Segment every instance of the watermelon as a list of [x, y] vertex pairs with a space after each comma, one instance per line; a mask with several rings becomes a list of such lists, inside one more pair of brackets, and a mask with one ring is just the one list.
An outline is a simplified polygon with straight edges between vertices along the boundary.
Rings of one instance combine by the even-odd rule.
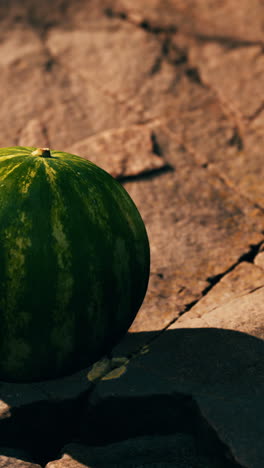
[[145, 226], [134, 203], [121, 184], [105, 171], [89, 161], [75, 155], [43, 148], [21, 147], [0, 148], [0, 380], [21, 382], [45, 380], [67, 375], [86, 367], [108, 353], [127, 331], [142, 304], [148, 284], [150, 259], [148, 239]]

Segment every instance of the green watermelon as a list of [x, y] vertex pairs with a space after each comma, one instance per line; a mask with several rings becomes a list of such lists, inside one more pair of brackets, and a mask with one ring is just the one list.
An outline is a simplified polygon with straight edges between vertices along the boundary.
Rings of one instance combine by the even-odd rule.
[[0, 379], [7, 381], [36, 381], [54, 378], [72, 373], [91, 364], [111, 350], [127, 331], [140, 307], [146, 292], [149, 276], [149, 243], [144, 223], [135, 205], [121, 184], [99, 167], [78, 156], [59, 151], [51, 151], [45, 148], [11, 147], [0, 149]]

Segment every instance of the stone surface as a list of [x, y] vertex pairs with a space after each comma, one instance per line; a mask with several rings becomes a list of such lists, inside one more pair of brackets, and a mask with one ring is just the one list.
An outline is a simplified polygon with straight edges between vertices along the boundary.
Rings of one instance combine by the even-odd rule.
[[[236, 113], [239, 119], [250, 119], [255, 115], [263, 104], [262, 93], [264, 62], [261, 46], [249, 46], [242, 49], [227, 50], [227, 48], [218, 44], [209, 44], [191, 48], [190, 59], [195, 66], [199, 66], [202, 81], [216, 90], [221, 100], [227, 108], [230, 106], [230, 110]], [[224, 72], [228, 68], [228, 74]]]
[[[226, 152], [207, 153], [207, 162], [212, 163], [209, 167], [217, 171], [232, 189], [242, 194], [258, 206], [264, 207], [264, 197], [262, 180], [263, 170], [261, 162], [263, 151], [263, 107], [264, 103], [262, 90], [264, 82], [263, 76], [264, 66], [264, 60], [261, 46], [249, 44], [247, 47], [230, 49], [226, 44], [211, 42], [207, 43], [193, 44], [190, 48], [190, 60], [198, 69], [202, 82], [217, 93], [225, 113], [233, 123], [235, 131], [233, 136], [230, 140], [233, 146], [238, 148], [238, 152], [229, 151], [227, 156]], [[224, 72], [228, 69], [228, 73]]]
[[137, 331], [161, 329], [168, 325], [187, 305], [201, 297], [202, 292], [208, 285], [207, 279], [222, 274], [238, 261], [239, 257], [250, 250], [249, 246], [258, 244], [262, 240], [263, 219], [262, 212], [251, 205], [247, 200], [233, 192], [218, 176], [194, 164], [192, 155], [171, 137], [170, 144], [163, 145], [164, 134], [162, 128], [155, 127], [155, 133], [164, 158], [173, 167], [172, 171], [137, 181], [137, 184], [126, 182], [125, 187], [136, 203], [146, 223], [150, 241], [152, 258], [151, 275], [148, 292], [143, 305], [131, 329]]
[[[82, 438], [89, 444], [100, 441], [105, 443], [134, 436], [139, 434], [172, 433], [179, 432], [190, 433], [199, 438], [200, 446], [211, 448], [223, 456], [227, 454], [240, 465], [255, 468], [263, 466], [264, 459], [262, 434], [264, 430], [263, 419], [259, 415], [263, 414], [264, 368], [264, 341], [243, 333], [227, 330], [211, 328], [183, 329], [165, 331], [148, 345], [149, 351], [131, 360], [126, 371], [117, 379], [102, 380], [96, 387], [87, 405], [87, 410], [84, 414], [81, 429]], [[150, 341], [151, 333], [143, 333], [145, 341]]]
[[206, 313], [204, 313], [198, 318], [193, 317], [189, 318], [187, 313], [180, 323], [177, 322], [170, 327], [173, 328], [180, 328], [184, 327], [193, 328], [217, 328], [235, 330], [250, 334], [259, 338], [264, 339], [264, 325], [263, 308], [264, 288], [262, 287], [246, 295], [232, 300], [224, 305], [217, 306], [212, 310]]
[[256, 265], [262, 269], [264, 269], [264, 253], [262, 250], [261, 253], [260, 251], [256, 257], [255, 257], [254, 261], [255, 265]]
[[28, 122], [26, 126], [22, 129], [18, 139], [18, 145], [21, 146], [46, 147], [48, 147], [49, 143], [47, 136], [45, 127], [41, 121], [37, 118], [33, 118]]
[[[264, 317], [262, 311], [262, 307], [259, 308], [259, 300], [261, 306], [261, 298], [263, 294], [264, 280], [263, 270], [259, 267], [247, 262], [242, 262], [235, 267], [231, 272], [227, 274], [200, 300], [187, 312], [171, 325], [171, 329], [178, 328], [193, 327], [218, 327], [242, 331], [258, 337], [264, 337], [262, 329], [264, 326]], [[262, 256], [262, 251], [256, 257], [255, 262], [257, 266], [257, 258]]]
[[[231, 272], [223, 277], [223, 279], [206, 295], [201, 300], [170, 327], [171, 329], [182, 328], [216, 328], [229, 329], [243, 332], [264, 339], [264, 316], [262, 307], [264, 294], [264, 276], [261, 268], [250, 263], [241, 263]], [[257, 257], [261, 258], [263, 251], [256, 256], [256, 265], [257, 263]]]
[[147, 436], [107, 445], [103, 447], [90, 447], [78, 444], [73, 444], [66, 446], [63, 450], [63, 455], [61, 459], [48, 463], [45, 468], [76, 468], [97, 466], [101, 468], [127, 467], [139, 468], [143, 467], [154, 468], [170, 467], [185, 468], [228, 468], [229, 463], [219, 461], [213, 457], [209, 457], [204, 455], [200, 452], [194, 439], [191, 435], [179, 433], [175, 435], [161, 436]]
[[158, 151], [155, 146], [154, 134], [151, 133], [150, 129], [144, 126], [132, 126], [121, 129], [110, 130], [88, 138], [73, 145], [69, 151], [91, 161], [101, 167], [108, 172], [114, 177], [125, 177], [138, 175], [150, 171], [152, 171], [166, 167], [166, 163], [162, 157], [157, 153]]

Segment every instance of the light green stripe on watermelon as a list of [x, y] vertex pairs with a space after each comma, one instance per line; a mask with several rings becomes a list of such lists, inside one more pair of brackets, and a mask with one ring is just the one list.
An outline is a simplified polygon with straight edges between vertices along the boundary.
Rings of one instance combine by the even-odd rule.
[[56, 303], [52, 312], [53, 320], [53, 326], [51, 336], [52, 341], [59, 351], [57, 352], [56, 357], [57, 364], [59, 367], [68, 354], [73, 350], [74, 342], [72, 338], [72, 331], [74, 323], [74, 319], [73, 314], [69, 314], [68, 306], [73, 293], [73, 288], [74, 282], [72, 274], [72, 263], [71, 246], [64, 229], [64, 219], [66, 210], [63, 199], [57, 188], [56, 170], [48, 164], [49, 163], [44, 157], [41, 162], [44, 164], [47, 178], [52, 194], [52, 204], [50, 216], [52, 231], [52, 235], [54, 240], [53, 244], [53, 249], [57, 257], [56, 299]]
[[[25, 278], [25, 263], [27, 250], [32, 245], [26, 227], [29, 227], [29, 222], [24, 212], [19, 216], [15, 221], [12, 227], [4, 231], [5, 241], [5, 248], [8, 253], [8, 257], [6, 260], [6, 269], [5, 298], [1, 305], [4, 308], [8, 325], [8, 341], [6, 341], [6, 359], [4, 366], [15, 373], [24, 363], [30, 355], [30, 346], [22, 335], [18, 339], [18, 331], [27, 326], [31, 319], [30, 314], [25, 310], [20, 310], [19, 313], [16, 312], [19, 305], [19, 300], [23, 286], [23, 282]], [[14, 324], [14, 314], [17, 316]]]
[[[18, 339], [19, 330], [25, 328], [31, 320], [31, 315], [27, 310], [19, 307], [20, 300], [23, 293], [26, 274], [26, 262], [28, 251], [31, 247], [31, 235], [32, 221], [26, 212], [22, 211], [13, 212], [14, 216], [10, 220], [6, 228], [2, 219], [2, 229], [3, 235], [2, 244], [6, 253], [5, 261], [6, 269], [6, 279], [4, 283], [4, 292], [1, 297], [1, 306], [5, 311], [5, 321], [8, 332], [8, 340], [5, 341], [7, 359], [4, 363], [4, 366], [9, 369], [13, 369], [14, 372], [23, 365], [28, 358], [31, 351], [26, 339], [21, 335]], [[13, 178], [15, 173], [21, 168], [22, 160], [11, 168], [3, 166], [0, 170], [1, 187], [4, 181], [9, 182], [8, 178]], [[10, 202], [8, 209], [14, 210]], [[17, 319], [14, 322], [14, 313]], [[5, 157], [3, 162], [9, 158]]]
[[17, 164], [10, 168], [11, 167], [7, 167], [3, 166], [1, 169], [0, 167], [0, 174], [1, 182], [2, 182], [15, 171], [20, 167], [21, 163], [19, 163]]

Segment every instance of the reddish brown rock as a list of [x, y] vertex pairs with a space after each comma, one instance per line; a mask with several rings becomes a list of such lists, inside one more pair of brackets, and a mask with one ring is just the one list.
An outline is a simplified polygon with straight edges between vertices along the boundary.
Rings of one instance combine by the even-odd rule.
[[226, 275], [188, 312], [179, 318], [175, 323], [171, 325], [170, 329], [189, 328], [219, 328], [235, 330], [264, 339], [264, 323], [263, 306], [262, 308], [264, 293], [264, 277], [262, 269], [250, 263], [240, 263], [233, 271]]
[[262, 269], [263, 271], [264, 267], [264, 252], [262, 249], [262, 251], [258, 253], [254, 260], [255, 265], [256, 265]]
[[[262, 94], [264, 63], [264, 59], [261, 52], [262, 48], [259, 46], [251, 46], [232, 50], [228, 50], [223, 46], [216, 44], [210, 43], [196, 48], [191, 48], [190, 59], [194, 66], [198, 66], [201, 76], [203, 82], [217, 91], [219, 97], [226, 109], [236, 113], [241, 122], [242, 118], [249, 119], [255, 115], [263, 104]], [[228, 73], [225, 72], [228, 68]]]
[[115, 130], [110, 130], [88, 138], [73, 145], [70, 149], [71, 152], [90, 160], [108, 172], [114, 177], [120, 177], [135, 176], [150, 171], [160, 169], [166, 167], [166, 161], [157, 153], [158, 151], [155, 147], [155, 143], [154, 134], [151, 133], [150, 129], [144, 126], [132, 126]]
[[194, 165], [192, 156], [179, 145], [171, 143], [171, 148], [166, 144], [164, 148], [156, 127], [157, 139], [165, 158], [174, 169], [173, 171], [135, 183], [127, 182], [125, 187], [135, 201], [146, 223], [150, 240], [152, 261], [152, 272], [149, 289], [144, 303], [131, 329], [135, 331], [151, 330], [163, 328], [183, 310], [186, 305], [199, 298], [207, 285], [206, 279], [223, 273], [236, 263], [241, 255], [250, 249], [250, 245], [258, 244], [262, 239], [262, 214], [260, 210], [256, 211], [247, 200], [242, 199], [228, 188], [217, 175]]
[[[231, 272], [226, 274], [218, 283], [187, 312], [178, 319], [171, 327], [172, 329], [177, 328], [183, 328], [187, 326], [195, 327], [198, 323], [202, 324], [202, 322], [192, 321], [194, 319], [199, 319], [204, 316], [205, 324], [207, 315], [212, 312], [218, 310], [219, 316], [222, 316], [223, 307], [224, 307], [230, 303], [230, 307], [234, 300], [238, 299], [239, 300], [248, 297], [250, 302], [253, 298], [252, 293], [264, 286], [264, 278], [262, 269], [252, 263], [242, 262], [235, 267]], [[244, 319], [242, 321], [242, 316], [243, 312], [241, 310], [241, 323], [237, 325], [241, 326]], [[232, 321], [233, 314], [231, 312], [230, 317], [230, 321]], [[263, 253], [259, 253], [256, 258], [260, 257]], [[234, 308], [234, 315], [238, 310]], [[247, 319], [250, 323], [250, 314]], [[252, 318], [252, 328], [253, 326], [253, 316]], [[258, 263], [256, 259], [255, 261], [256, 265]], [[228, 329], [228, 326], [223, 327]]]
[[170, 327], [173, 328], [219, 328], [240, 331], [259, 338], [264, 339], [264, 323], [263, 310], [264, 288], [260, 286], [260, 289], [254, 290], [248, 294], [232, 300], [223, 305], [218, 305], [213, 309], [206, 313], [202, 313], [201, 317], [194, 317], [187, 314], [179, 323], [177, 322]]
[[42, 122], [36, 118], [29, 121], [27, 125], [22, 129], [19, 136], [18, 145], [23, 146], [44, 147], [48, 147], [49, 143], [46, 132], [46, 129]]

